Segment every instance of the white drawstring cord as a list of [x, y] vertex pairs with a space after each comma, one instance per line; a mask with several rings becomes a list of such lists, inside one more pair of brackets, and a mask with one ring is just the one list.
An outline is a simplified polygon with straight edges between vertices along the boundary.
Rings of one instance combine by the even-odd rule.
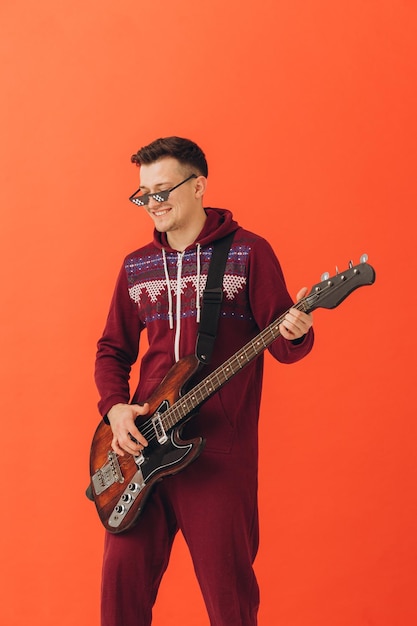
[[167, 285], [168, 298], [169, 308], [168, 314], [169, 324], [169, 328], [173, 330], [173, 315], [172, 296], [169, 276], [166, 257], [165, 249], [163, 247], [162, 250], [163, 260], [165, 276]]
[[175, 361], [178, 362], [180, 358], [179, 347], [180, 342], [181, 322], [181, 283], [182, 267], [182, 263], [184, 252], [180, 252], [182, 253], [178, 253], [177, 268], [177, 285], [176, 318], [175, 343]]
[[200, 301], [200, 284], [201, 262], [201, 246], [198, 242], [196, 250], [196, 266], [197, 270], [196, 293], [196, 320], [198, 324], [200, 321], [201, 302]]

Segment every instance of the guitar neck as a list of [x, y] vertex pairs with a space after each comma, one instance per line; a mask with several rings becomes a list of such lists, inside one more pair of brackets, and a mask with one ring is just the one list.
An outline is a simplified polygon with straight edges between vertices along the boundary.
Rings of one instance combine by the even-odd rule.
[[[213, 395], [236, 374], [273, 343], [281, 335], [279, 327], [288, 311], [287, 311], [246, 344], [242, 348], [183, 396], [161, 416], [165, 429], [173, 427]], [[306, 312], [312, 311], [308, 303], [308, 298], [304, 298], [291, 307]]]
[[[183, 396], [159, 416], [165, 430], [172, 428], [215, 393], [236, 374], [273, 343], [281, 334], [279, 328], [289, 309], [277, 319], [246, 344], [236, 353]], [[330, 278], [326, 277], [321, 283], [315, 284], [309, 294], [290, 307], [308, 313], [320, 307], [329, 309], [337, 307], [349, 294], [361, 286], [374, 284], [375, 278], [375, 271], [366, 261], [366, 254], [361, 259], [361, 263], [355, 267], [351, 262], [348, 269]]]

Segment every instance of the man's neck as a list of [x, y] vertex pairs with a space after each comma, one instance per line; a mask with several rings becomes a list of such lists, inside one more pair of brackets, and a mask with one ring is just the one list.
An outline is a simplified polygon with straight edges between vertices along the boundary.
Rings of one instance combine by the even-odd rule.
[[198, 236], [202, 230], [207, 217], [205, 213], [203, 213], [200, 220], [194, 224], [192, 228], [188, 229], [185, 231], [182, 229], [174, 230], [167, 232], [167, 240], [171, 248], [179, 252], [183, 252], [187, 247], [194, 243]]

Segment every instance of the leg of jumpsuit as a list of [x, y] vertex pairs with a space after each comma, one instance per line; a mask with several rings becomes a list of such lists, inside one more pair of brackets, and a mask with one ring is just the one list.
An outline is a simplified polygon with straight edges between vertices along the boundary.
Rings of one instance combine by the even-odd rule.
[[163, 484], [155, 488], [149, 499], [137, 525], [127, 532], [115, 535], [106, 532], [102, 577], [101, 626], [150, 626], [152, 619], [152, 610], [162, 576], [168, 564], [174, 537], [177, 531], [177, 526], [169, 506], [160, 488]]
[[205, 453], [179, 474], [166, 479], [166, 484], [176, 516], [189, 548], [210, 619], [211, 626], [256, 626], [259, 603], [259, 589], [253, 569], [253, 562], [257, 553], [259, 533], [257, 499], [257, 476], [255, 471], [245, 468], [240, 457], [234, 459], [229, 455]]

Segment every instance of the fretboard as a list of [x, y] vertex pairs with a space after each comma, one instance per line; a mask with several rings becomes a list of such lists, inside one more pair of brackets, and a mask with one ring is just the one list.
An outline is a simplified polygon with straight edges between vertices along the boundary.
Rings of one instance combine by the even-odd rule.
[[[181, 398], [161, 415], [163, 426], [167, 430], [173, 427], [208, 399], [236, 374], [273, 343], [281, 334], [279, 328], [287, 312], [285, 312], [281, 317], [267, 327], [245, 345], [236, 353], [188, 392], [184, 394]], [[292, 307], [307, 312], [309, 311], [308, 298], [303, 298]]]

